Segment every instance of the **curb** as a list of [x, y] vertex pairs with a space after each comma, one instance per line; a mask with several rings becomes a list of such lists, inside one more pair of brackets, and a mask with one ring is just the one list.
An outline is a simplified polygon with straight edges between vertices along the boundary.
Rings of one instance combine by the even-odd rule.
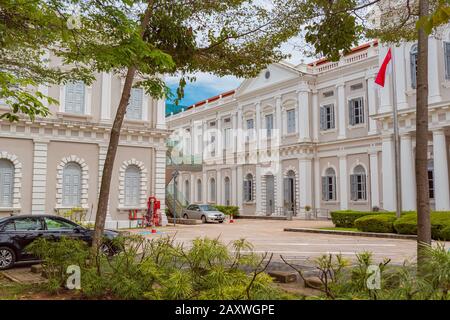
[[233, 218], [238, 219], [246, 219], [263, 220], [288, 220], [287, 217], [283, 216], [267, 216], [249, 215], [240, 215]]
[[331, 230], [327, 230], [307, 228], [285, 228], [284, 231], [287, 232], [301, 232], [306, 233], [329, 234], [335, 235], [356, 236], [364, 237], [387, 238], [393, 239], [412, 240], [417, 240], [417, 235], [404, 235], [388, 233], [379, 233], [363, 232], [343, 231], [335, 230], [337, 231]]

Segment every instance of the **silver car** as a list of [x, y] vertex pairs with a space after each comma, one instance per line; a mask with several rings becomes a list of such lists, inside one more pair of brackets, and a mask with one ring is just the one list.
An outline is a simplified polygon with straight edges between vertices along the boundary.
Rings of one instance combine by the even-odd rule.
[[188, 219], [201, 219], [203, 223], [216, 221], [222, 224], [226, 216], [221, 212], [214, 207], [210, 205], [196, 204], [190, 204], [187, 208], [183, 209], [183, 218]]

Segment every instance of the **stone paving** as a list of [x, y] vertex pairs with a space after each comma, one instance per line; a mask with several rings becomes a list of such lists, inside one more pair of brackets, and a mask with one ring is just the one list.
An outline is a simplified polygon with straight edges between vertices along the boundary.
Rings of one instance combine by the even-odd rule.
[[[243, 237], [252, 243], [256, 252], [262, 253], [267, 252], [274, 253], [273, 261], [280, 261], [280, 254], [293, 263], [308, 261], [325, 253], [341, 254], [348, 258], [355, 258], [356, 252], [371, 251], [376, 261], [381, 261], [385, 258], [390, 258], [393, 263], [401, 263], [405, 260], [414, 260], [416, 253], [416, 240], [410, 240], [379, 238], [347, 236], [324, 234], [313, 234], [290, 232], [283, 231], [284, 228], [319, 228], [334, 227], [331, 221], [296, 220], [290, 221], [278, 221], [256, 220], [238, 219], [233, 223], [226, 222], [222, 224], [216, 224], [212, 223], [196, 225], [183, 225], [160, 227], [157, 234], [145, 233], [144, 236], [151, 238], [166, 235], [176, 236], [176, 240], [187, 245], [194, 239], [198, 237], [220, 237], [225, 244]], [[446, 242], [446, 246], [450, 248], [450, 242]], [[131, 232], [143, 232], [135, 229]]]

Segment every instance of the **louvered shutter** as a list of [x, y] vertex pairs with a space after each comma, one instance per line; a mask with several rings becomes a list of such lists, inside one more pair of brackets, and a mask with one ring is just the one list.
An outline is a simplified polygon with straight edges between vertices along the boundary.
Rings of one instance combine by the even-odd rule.
[[350, 179], [351, 195], [351, 199], [352, 201], [356, 201], [358, 199], [357, 190], [358, 192], [357, 183], [357, 175], [352, 174], [351, 176], [350, 174]]
[[361, 119], [360, 123], [365, 123], [365, 116], [364, 103], [364, 99], [362, 98], [360, 98], [360, 115]]
[[140, 171], [137, 167], [133, 166], [129, 166], [125, 172], [125, 178], [124, 180], [125, 184], [125, 188], [124, 192], [125, 196], [125, 206], [136, 207], [140, 205], [139, 201], [140, 197]]
[[12, 207], [13, 191], [14, 169], [13, 165], [5, 160], [0, 160], [0, 188], [1, 186], [0, 195], [1, 195], [0, 200], [0, 206], [5, 207]]
[[127, 119], [137, 120], [141, 120], [142, 118], [143, 93], [143, 89], [141, 88], [132, 88], [131, 90], [129, 102], [126, 115], [127, 115]]
[[84, 114], [85, 94], [85, 86], [83, 82], [77, 81], [78, 82], [68, 83], [65, 88], [65, 112], [69, 113], [80, 114]]
[[328, 195], [328, 177], [325, 176], [321, 178], [322, 180], [322, 199], [323, 201], [327, 201], [329, 200]]
[[411, 86], [414, 90], [416, 87], [416, 82], [417, 58], [417, 54], [415, 53], [411, 53], [410, 56], [410, 63], [411, 81]]
[[320, 106], [320, 129], [322, 130], [326, 130], [327, 128], [326, 122], [327, 123], [326, 119], [327, 117], [326, 108], [322, 106], [321, 108]]
[[249, 182], [248, 180], [244, 180], [243, 185], [243, 191], [244, 197], [244, 201], [250, 201], [249, 188]]
[[445, 42], [444, 45], [445, 45], [444, 50], [444, 54], [446, 73], [446, 79], [449, 80], [450, 80], [450, 42]]
[[334, 129], [335, 127], [335, 118], [334, 105], [330, 105], [329, 107], [330, 117], [331, 121], [330, 128]]
[[289, 203], [290, 199], [289, 194], [290, 193], [289, 186], [289, 178], [284, 178], [284, 204], [287, 205], [285, 204]]
[[366, 186], [366, 175], [362, 174], [364, 175], [361, 175], [361, 190], [362, 200], [366, 200], [367, 199]]
[[357, 106], [356, 105], [356, 101], [354, 100], [350, 100], [349, 103], [349, 124], [353, 126], [354, 125], [355, 125], [355, 110]]
[[332, 199], [329, 200], [335, 200], [337, 199], [336, 190], [336, 177], [334, 176], [331, 177], [332, 183], [331, 182], [332, 186]]

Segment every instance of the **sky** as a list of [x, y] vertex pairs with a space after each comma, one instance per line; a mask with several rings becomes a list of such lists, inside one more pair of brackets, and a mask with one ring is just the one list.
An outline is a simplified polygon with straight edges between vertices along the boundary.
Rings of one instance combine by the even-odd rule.
[[[186, 85], [184, 98], [179, 103], [179, 105], [188, 106], [200, 101], [214, 96], [227, 91], [236, 89], [244, 79], [239, 79], [233, 76], [218, 77], [212, 74], [204, 73], [196, 73], [194, 76], [196, 77], [196, 81]], [[304, 59], [299, 50], [295, 48], [295, 43], [299, 43], [294, 39], [282, 45], [281, 49], [283, 53], [291, 54], [291, 58], [285, 60], [295, 65], [300, 64], [303, 58], [307, 63], [309, 59]], [[179, 78], [175, 77], [166, 77], [166, 83], [175, 95], [178, 86]], [[167, 103], [171, 103], [171, 101], [167, 101]]]

